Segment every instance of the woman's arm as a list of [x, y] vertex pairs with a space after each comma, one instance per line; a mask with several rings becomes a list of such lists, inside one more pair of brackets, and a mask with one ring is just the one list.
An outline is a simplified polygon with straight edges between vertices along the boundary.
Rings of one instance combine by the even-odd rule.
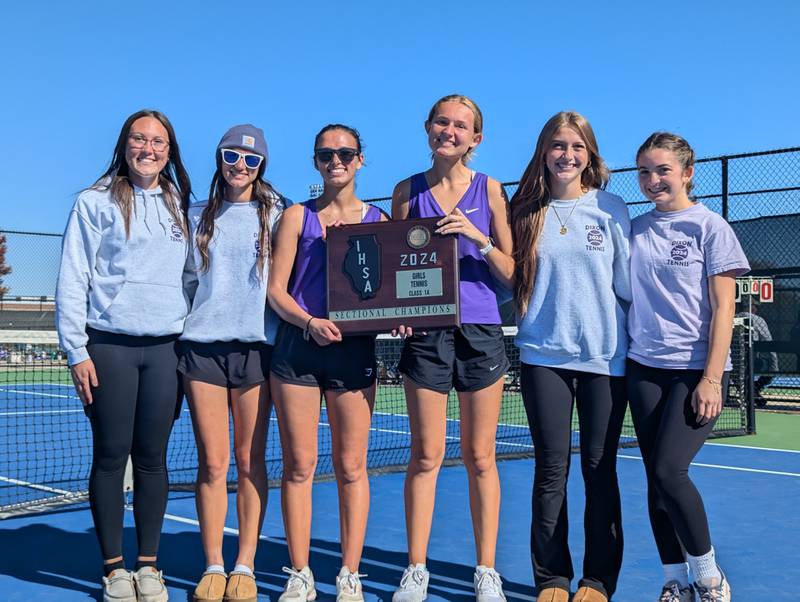
[[407, 219], [409, 212], [410, 184], [410, 179], [405, 179], [397, 184], [394, 189], [392, 195], [392, 219], [395, 220]]
[[692, 405], [697, 417], [697, 423], [705, 424], [720, 414], [722, 407], [722, 398], [721, 383], [732, 339], [733, 321], [735, 310], [735, 271], [730, 271], [708, 277], [708, 286], [712, 315], [709, 334], [709, 349], [703, 376], [693, 394]]
[[101, 232], [81, 210], [83, 206], [80, 198], [70, 215], [62, 243], [62, 253], [56, 290], [57, 328], [61, 347], [67, 352], [73, 382], [78, 395], [84, 406], [93, 402], [91, 388], [99, 386], [95, 368], [86, 348], [88, 338], [86, 331], [90, 290], [96, 255], [102, 240]]
[[[489, 178], [487, 182], [487, 190], [491, 217], [490, 232], [494, 242], [494, 247], [484, 256], [494, 278], [507, 288], [513, 288], [514, 264], [512, 253], [512, 237], [510, 223], [510, 205], [501, 184], [497, 181]], [[489, 238], [478, 229], [460, 209], [456, 209], [437, 223], [438, 227], [437, 233], [446, 234], [460, 234], [472, 242], [480, 249], [485, 248], [490, 243]]]
[[270, 305], [282, 319], [308, 332], [318, 344], [324, 345], [341, 340], [341, 334], [335, 324], [326, 319], [314, 317], [300, 307], [288, 291], [288, 286], [295, 260], [304, 218], [304, 205], [292, 205], [282, 215], [274, 241], [273, 252], [268, 284], [268, 298]]

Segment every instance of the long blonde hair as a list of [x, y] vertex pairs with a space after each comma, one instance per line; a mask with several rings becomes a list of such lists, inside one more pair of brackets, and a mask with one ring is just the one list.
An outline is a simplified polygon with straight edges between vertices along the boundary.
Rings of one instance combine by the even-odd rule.
[[581, 175], [581, 186], [586, 189], [604, 189], [611, 175], [599, 152], [593, 129], [587, 120], [577, 112], [562, 111], [550, 118], [541, 130], [533, 156], [520, 179], [518, 187], [511, 200], [512, 222], [512, 231], [514, 246], [515, 273], [514, 300], [520, 317], [527, 312], [529, 300], [534, 287], [537, 256], [537, 247], [544, 225], [546, 213], [550, 202], [550, 174], [545, 162], [545, 155], [552, 140], [560, 128], [569, 127], [580, 135], [586, 145], [589, 155], [588, 163]]

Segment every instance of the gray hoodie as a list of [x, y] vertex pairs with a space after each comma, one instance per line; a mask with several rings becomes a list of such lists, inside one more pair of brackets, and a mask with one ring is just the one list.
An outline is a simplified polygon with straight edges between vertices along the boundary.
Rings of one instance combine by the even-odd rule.
[[102, 331], [137, 336], [159, 336], [181, 333], [189, 307], [189, 299], [184, 291], [183, 280], [189, 247], [180, 225], [174, 221], [163, 202], [161, 188], [146, 190], [134, 187], [135, 203], [130, 225], [130, 238], [126, 237], [124, 219], [109, 191], [89, 189], [79, 195], [69, 217], [62, 244], [62, 254], [56, 293], [56, 323], [61, 347], [67, 352], [69, 366], [88, 359], [86, 326]]

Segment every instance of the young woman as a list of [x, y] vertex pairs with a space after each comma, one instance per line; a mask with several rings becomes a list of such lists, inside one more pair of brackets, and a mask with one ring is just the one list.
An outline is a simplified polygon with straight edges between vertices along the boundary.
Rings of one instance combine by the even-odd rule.
[[[196, 503], [207, 568], [194, 593], [196, 602], [257, 600], [257, 588], [252, 570], [267, 499], [265, 447], [271, 405], [268, 378], [269, 366], [278, 320], [268, 307], [266, 299], [272, 232], [288, 202], [263, 178], [269, 156], [263, 131], [249, 124], [232, 127], [221, 139], [216, 150], [216, 167], [207, 202], [192, 206], [188, 216], [195, 246], [193, 280], [188, 288], [195, 298], [183, 331], [179, 369], [183, 375], [197, 442], [199, 464], [196, 491]], [[223, 531], [227, 507], [227, 475], [230, 462], [229, 410], [233, 418], [234, 452], [238, 474], [237, 507], [239, 530], [239, 550], [235, 566], [226, 583], [222, 551]]]
[[418, 332], [406, 339], [399, 366], [403, 375], [412, 439], [404, 492], [409, 559], [409, 564], [393, 597], [394, 602], [416, 602], [426, 599], [429, 574], [425, 566], [432, 520], [437, 476], [444, 456], [447, 401], [450, 389], [456, 388], [460, 404], [462, 457], [468, 473], [471, 511], [478, 566], [473, 579], [479, 602], [505, 601], [501, 580], [494, 568], [500, 497], [499, 479], [495, 461], [495, 439], [503, 385], [503, 376], [508, 367], [495, 288], [495, 279], [510, 287], [513, 274], [508, 203], [500, 183], [466, 166], [482, 138], [482, 115], [474, 101], [462, 95], [449, 95], [435, 102], [424, 125], [432, 153], [432, 167], [397, 184], [393, 193], [393, 218], [440, 217], [437, 233], [458, 235], [460, 278], [460, 327], [433, 332]]
[[[91, 423], [94, 448], [89, 484], [90, 506], [103, 558], [104, 600], [119, 602], [163, 602], [169, 598], [160, 571], [155, 567], [168, 490], [166, 448], [175, 413], [178, 387], [175, 342], [182, 329], [189, 304], [181, 282], [188, 252], [186, 215], [191, 189], [172, 126], [164, 114], [146, 109], [129, 116], [121, 128], [109, 169], [93, 185], [78, 196], [65, 231], [56, 296], [58, 332], [61, 346], [67, 353], [75, 387]], [[132, 459], [135, 491], [134, 510], [139, 552], [134, 573], [126, 572], [122, 556], [123, 478], [128, 456]]]
[[374, 338], [369, 336], [342, 336], [336, 324], [326, 319], [326, 228], [335, 225], [384, 221], [388, 218], [377, 209], [362, 202], [355, 196], [355, 177], [364, 162], [360, 137], [355, 128], [331, 123], [316, 135], [313, 162], [325, 182], [321, 197], [288, 208], [277, 232], [269, 284], [269, 302], [284, 321], [279, 328], [271, 368], [271, 385], [280, 431], [284, 465], [281, 504], [292, 568], [283, 568], [290, 575], [279, 601], [303, 601], [316, 599], [313, 574], [308, 566], [312, 509], [312, 485], [317, 459], [317, 434], [320, 415], [320, 396], [324, 395], [332, 436], [332, 453], [339, 494], [340, 530], [343, 566], [336, 580], [338, 602], [362, 601], [363, 597], [358, 569], [364, 541], [369, 505], [369, 487], [366, 469], [367, 444], [375, 395], [375, 374]]
[[[710, 433], [722, 409], [731, 367], [729, 352], [735, 306], [735, 277], [747, 272], [750, 267], [735, 235], [723, 218], [689, 197], [694, 173], [694, 152], [684, 138], [668, 133], [654, 133], [638, 150], [637, 163], [641, 192], [656, 205], [652, 211], [635, 219], [632, 225], [631, 266], [633, 300], [628, 327], [631, 340], [627, 365], [628, 391], [632, 415], [648, 479], [648, 504], [652, 529], [664, 569], [665, 582], [659, 602], [685, 602], [695, 600], [695, 589], [701, 602], [730, 601], [730, 586], [716, 563], [702, 499], [688, 475], [688, 467]], [[688, 568], [693, 574], [694, 588], [689, 581]]]
[[580, 429], [581, 467], [585, 485], [586, 505], [584, 524], [586, 543], [582, 577], [573, 602], [606, 602], [615, 590], [623, 552], [620, 497], [616, 471], [616, 453], [626, 407], [624, 373], [627, 348], [626, 309], [630, 299], [629, 260], [630, 219], [624, 200], [603, 190], [610, 175], [599, 153], [593, 130], [587, 120], [576, 112], [561, 112], [550, 118], [541, 131], [533, 157], [524, 172], [512, 202], [516, 273], [514, 295], [520, 321], [516, 344], [520, 349], [522, 393], [535, 450], [535, 468], [532, 505], [531, 546], [534, 575], [540, 602], [567, 602], [574, 573], [568, 543], [567, 482], [571, 453], [573, 401], [577, 406]]

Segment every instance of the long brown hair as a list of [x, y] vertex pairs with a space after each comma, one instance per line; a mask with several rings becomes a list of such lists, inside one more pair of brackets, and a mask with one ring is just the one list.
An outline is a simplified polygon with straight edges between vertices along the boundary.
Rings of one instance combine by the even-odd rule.
[[550, 118], [544, 126], [538, 138], [534, 154], [520, 180], [518, 187], [511, 200], [512, 222], [512, 231], [514, 246], [515, 274], [514, 299], [519, 315], [527, 313], [528, 303], [534, 287], [537, 256], [537, 246], [544, 226], [545, 218], [550, 201], [550, 174], [545, 162], [545, 155], [552, 140], [560, 128], [569, 127], [579, 134], [586, 145], [589, 156], [588, 163], [581, 175], [581, 186], [586, 189], [604, 189], [608, 182], [610, 174], [599, 152], [595, 136], [590, 124], [581, 114], [571, 111], [562, 111]]
[[126, 159], [126, 149], [130, 129], [134, 122], [143, 117], [151, 117], [159, 121], [168, 133], [169, 155], [167, 164], [157, 178], [162, 191], [163, 202], [175, 223], [180, 226], [185, 238], [188, 237], [187, 215], [191, 194], [191, 183], [181, 160], [180, 151], [173, 127], [167, 117], [157, 110], [146, 109], [138, 111], [127, 118], [122, 126], [109, 167], [92, 186], [91, 189], [110, 192], [111, 197], [117, 205], [124, 219], [126, 238], [130, 238], [130, 226], [131, 216], [135, 213], [134, 188], [129, 179], [129, 169]]
[[[263, 178], [267, 163], [263, 159], [258, 169], [257, 176], [252, 185], [251, 202], [257, 202], [259, 222], [258, 251], [256, 263], [257, 277], [260, 282], [264, 273], [264, 265], [271, 252], [271, 236], [269, 224], [269, 218], [272, 208], [281, 197], [270, 183]], [[211, 182], [208, 202], [201, 215], [197, 228], [195, 238], [201, 261], [201, 270], [206, 273], [210, 266], [209, 244], [213, 237], [215, 228], [215, 221], [225, 199], [226, 182], [222, 173], [221, 151], [217, 149], [216, 158], [216, 169]]]

